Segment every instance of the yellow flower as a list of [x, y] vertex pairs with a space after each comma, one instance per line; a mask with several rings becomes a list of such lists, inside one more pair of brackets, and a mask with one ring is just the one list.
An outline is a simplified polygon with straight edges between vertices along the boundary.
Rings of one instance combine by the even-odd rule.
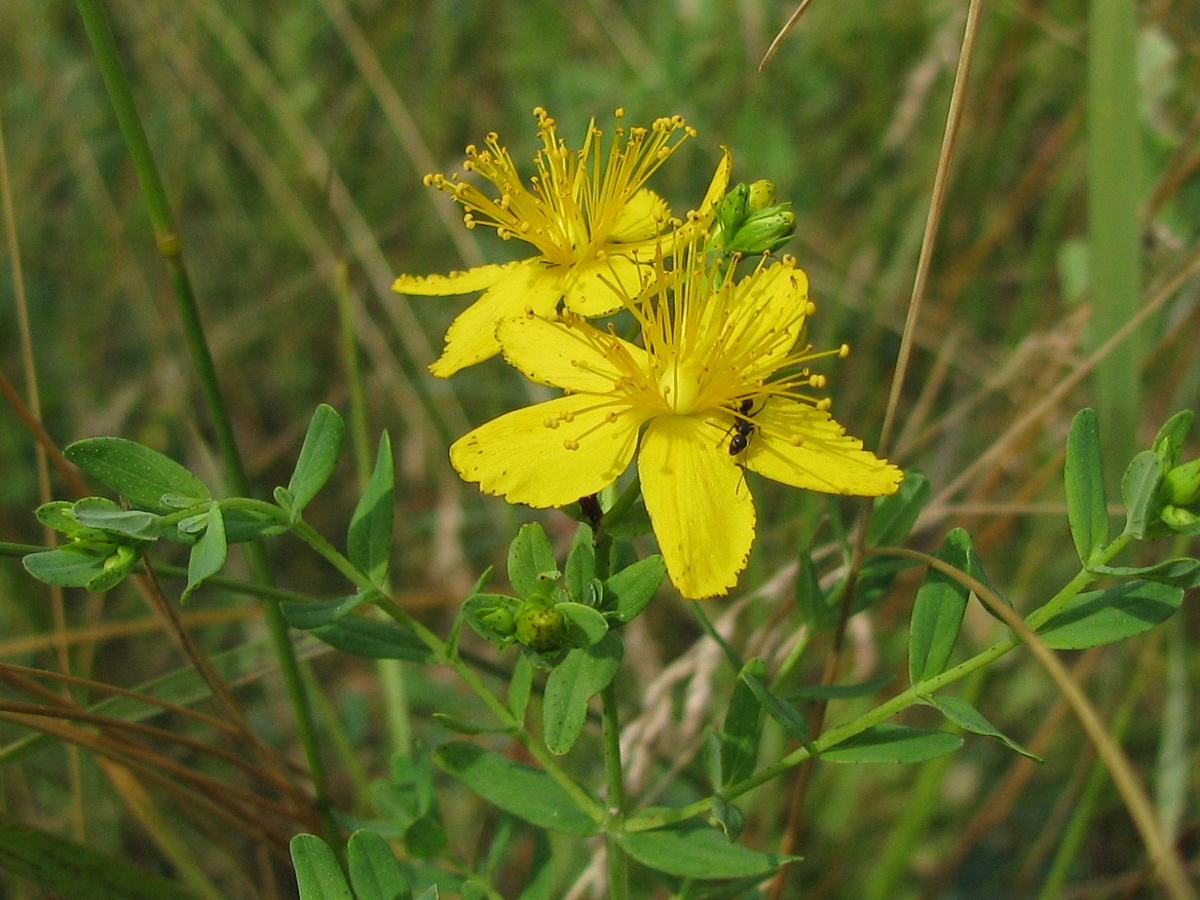
[[901, 470], [867, 451], [828, 415], [829, 401], [806, 396], [803, 389], [824, 387], [824, 377], [811, 373], [805, 364], [824, 355], [845, 355], [849, 348], [814, 354], [808, 345], [796, 345], [814, 308], [807, 298], [807, 279], [790, 258], [768, 265], [765, 261], [746, 279], [721, 278], [694, 248], [677, 254], [675, 272], [656, 265], [658, 280], [628, 306], [640, 325], [643, 346], [634, 345], [567, 312], [556, 322], [530, 315], [501, 322], [497, 334], [507, 360], [532, 380], [566, 390], [565, 396], [504, 415], [468, 433], [451, 447], [451, 462], [465, 480], [479, 483], [483, 491], [535, 507], [560, 507], [600, 490], [620, 476], [636, 454], [643, 498], [671, 579], [682, 595], [696, 600], [727, 593], [747, 561], [755, 529], [755, 510], [742, 468], [792, 486], [838, 494], [872, 496], [894, 493], [902, 478]]
[[[532, 245], [536, 254], [517, 263], [486, 265], [447, 275], [399, 276], [392, 287], [397, 292], [421, 295], [451, 295], [483, 290], [484, 294], [449, 326], [444, 353], [429, 369], [441, 378], [493, 356], [500, 349], [495, 336], [496, 322], [532, 310], [536, 316], [552, 316], [561, 299], [567, 309], [586, 317], [607, 315], [623, 304], [614, 284], [634, 295], [640, 287], [639, 262], [649, 262], [666, 226], [682, 224], [671, 218], [666, 202], [643, 184], [693, 130], [679, 117], [657, 119], [650, 128], [623, 128], [620, 108], [607, 159], [602, 160], [602, 132], [591, 121], [582, 149], [571, 152], [557, 134], [555, 121], [541, 108], [534, 109], [543, 146], [535, 158], [536, 173], [527, 189], [496, 133], [488, 134], [483, 151], [468, 145], [463, 170], [476, 172], [493, 185], [499, 196], [492, 198], [470, 183], [438, 175], [427, 175], [424, 182], [450, 194], [465, 207], [464, 221], [469, 229], [479, 225], [494, 227], [501, 238], [522, 240]], [[725, 191], [732, 163], [726, 151], [699, 215], [709, 212]], [[679, 236], [695, 234], [687, 228]]]

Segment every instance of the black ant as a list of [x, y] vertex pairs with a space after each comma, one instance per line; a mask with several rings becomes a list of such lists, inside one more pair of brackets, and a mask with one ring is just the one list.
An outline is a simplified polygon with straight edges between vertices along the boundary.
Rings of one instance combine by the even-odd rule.
[[751, 437], [756, 427], [750, 416], [754, 401], [753, 398], [746, 398], [741, 401], [736, 419], [733, 427], [728, 449], [731, 456], [738, 455], [747, 449]]

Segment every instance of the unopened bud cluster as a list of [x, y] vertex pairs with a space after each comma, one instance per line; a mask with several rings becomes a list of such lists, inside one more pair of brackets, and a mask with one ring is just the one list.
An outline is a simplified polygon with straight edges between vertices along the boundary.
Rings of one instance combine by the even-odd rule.
[[775, 204], [775, 185], [768, 180], [760, 180], [750, 184], [740, 183], [729, 191], [718, 206], [714, 225], [708, 244], [712, 250], [749, 255], [771, 252], [784, 246], [793, 236], [795, 229], [795, 216], [790, 209], [790, 203]]

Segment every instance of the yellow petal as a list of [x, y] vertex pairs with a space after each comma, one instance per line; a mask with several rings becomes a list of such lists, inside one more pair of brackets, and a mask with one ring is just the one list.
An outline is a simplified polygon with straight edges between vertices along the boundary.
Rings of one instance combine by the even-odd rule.
[[762, 410], [750, 413], [757, 430], [750, 437], [748, 449], [740, 456], [746, 467], [770, 479], [794, 486], [828, 493], [862, 496], [888, 495], [896, 492], [903, 476], [899, 468], [863, 449], [861, 440], [845, 435], [845, 429], [832, 419], [827, 412], [791, 400], [769, 399]]
[[642, 188], [622, 205], [608, 236], [609, 241], [616, 243], [628, 243], [645, 241], [653, 238], [659, 233], [670, 214], [668, 204], [652, 190]]
[[757, 349], [754, 359], [742, 374], [749, 380], [758, 380], [775, 372], [792, 350], [803, 330], [808, 308], [808, 282], [806, 274], [791, 263], [775, 262], [756, 271], [733, 288], [740, 297], [733, 302], [741, 308], [738, 318], [746, 327], [737, 340], [740, 345]]
[[746, 564], [754, 536], [755, 514], [752, 499], [743, 475], [728, 452], [726, 443], [714, 441], [712, 423], [694, 417], [658, 416], [647, 426], [637, 458], [643, 496], [671, 580], [683, 596], [692, 600], [726, 594]]
[[503, 277], [454, 320], [446, 333], [444, 353], [429, 369], [437, 377], [448, 377], [461, 369], [489, 358], [499, 352], [500, 347], [495, 334], [498, 323], [505, 319], [523, 315], [527, 309], [540, 316], [548, 316], [553, 312], [560, 297], [559, 280], [545, 269], [536, 258], [505, 267]]
[[483, 265], [465, 271], [453, 272], [446, 275], [428, 275], [424, 276], [400, 275], [394, 282], [392, 288], [394, 292], [424, 296], [447, 296], [468, 293], [489, 288], [505, 276], [506, 271], [522, 263], [516, 263]]
[[606, 332], [602, 332], [579, 319], [552, 322], [533, 316], [526, 315], [501, 322], [496, 331], [507, 361], [535, 382], [575, 392], [610, 393], [626, 373], [613, 361], [623, 354], [629, 359], [626, 365], [645, 371], [648, 365], [644, 350]]
[[701, 222], [705, 225], [712, 218], [716, 207], [723, 198], [728, 188], [732, 170], [732, 159], [731, 152], [725, 147], [723, 154], [714, 173], [713, 179], [697, 212]]
[[464, 480], [478, 483], [484, 492], [505, 497], [510, 502], [543, 508], [563, 506], [595, 493], [614, 481], [626, 469], [635, 451], [639, 426], [643, 420], [627, 406], [598, 405], [595, 398], [571, 395], [511, 412], [470, 432], [450, 447], [451, 463]]
[[604, 260], [579, 269], [575, 281], [568, 290], [565, 299], [565, 307], [585, 317], [596, 317], [606, 315], [622, 307], [625, 298], [636, 297], [642, 289], [641, 273], [650, 271], [648, 267], [639, 265], [635, 260], [626, 256], [610, 255]]

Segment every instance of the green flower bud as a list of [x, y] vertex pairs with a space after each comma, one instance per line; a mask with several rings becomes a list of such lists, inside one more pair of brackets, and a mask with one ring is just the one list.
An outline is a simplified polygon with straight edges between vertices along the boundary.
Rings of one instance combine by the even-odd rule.
[[776, 189], [774, 184], [770, 181], [762, 179], [752, 183], [749, 187], [748, 205], [747, 209], [749, 213], [759, 212], [775, 204]]
[[91, 579], [86, 586], [87, 590], [98, 593], [110, 590], [126, 577], [136, 564], [138, 559], [138, 554], [133, 547], [126, 545], [119, 545], [111, 556], [104, 560], [102, 572]]
[[788, 242], [795, 232], [795, 216], [787, 207], [787, 203], [752, 214], [748, 217], [731, 241], [725, 247], [726, 251], [750, 254], [760, 254], [778, 249]]
[[1194, 505], [1200, 498], [1200, 458], [1189, 463], [1173, 467], [1164, 475], [1161, 488], [1161, 495], [1168, 504], [1181, 507]]
[[508, 608], [499, 607], [480, 612], [477, 617], [481, 623], [501, 638], [511, 637], [516, 631], [516, 617]]
[[1164, 506], [1158, 515], [1162, 522], [1173, 531], [1182, 534], [1194, 534], [1200, 531], [1200, 516], [1193, 512], [1176, 506]]
[[565, 617], [554, 606], [530, 603], [517, 615], [515, 624], [517, 640], [522, 644], [537, 652], [546, 652], [556, 650], [561, 646], [567, 631]]
[[722, 233], [726, 236], [731, 235], [736, 232], [744, 220], [748, 212], [750, 189], [746, 184], [738, 184], [726, 194], [718, 207], [717, 216], [717, 223]]

